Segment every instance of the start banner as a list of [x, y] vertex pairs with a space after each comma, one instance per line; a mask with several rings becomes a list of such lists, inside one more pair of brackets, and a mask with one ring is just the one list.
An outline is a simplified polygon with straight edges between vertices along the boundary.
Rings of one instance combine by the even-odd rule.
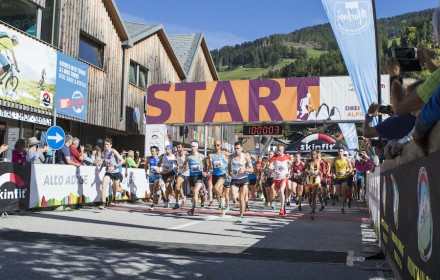
[[381, 188], [380, 211], [381, 223], [380, 228], [382, 249], [389, 258], [401, 279], [440, 279], [440, 202], [440, 193], [438, 189], [440, 179], [437, 175], [440, 164], [440, 150], [430, 155], [407, 163], [381, 173]]
[[0, 163], [0, 212], [8, 211], [23, 210], [30, 208], [29, 206], [30, 186], [30, 171], [31, 167], [28, 165], [24, 166], [17, 164], [9, 162]]
[[[31, 193], [29, 204], [31, 208], [38, 207], [44, 207], [82, 203], [101, 202], [101, 183], [105, 173], [104, 169], [99, 173], [98, 167], [85, 166], [77, 167], [66, 165], [56, 165], [34, 164], [32, 166]], [[123, 167], [121, 175], [121, 187], [135, 194], [137, 198], [145, 198], [148, 194], [150, 188], [143, 169], [131, 169], [130, 167], [126, 173]], [[107, 194], [112, 193], [110, 184], [109, 187]]]
[[[348, 76], [346, 77], [321, 77], [254, 80], [223, 81], [165, 84], [154, 84], [148, 86], [146, 116], [147, 124], [224, 123], [265, 122], [310, 121], [330, 120], [337, 121], [360, 121], [364, 120], [364, 114], [353, 84]], [[388, 75], [383, 75], [382, 80], [382, 94], [385, 103], [389, 103], [389, 94]]]

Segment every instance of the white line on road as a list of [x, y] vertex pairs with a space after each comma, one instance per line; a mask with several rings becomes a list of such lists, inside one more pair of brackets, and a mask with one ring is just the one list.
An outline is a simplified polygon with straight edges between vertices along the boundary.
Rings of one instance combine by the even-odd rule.
[[208, 215], [205, 219], [198, 221], [196, 221], [188, 223], [174, 227], [170, 228], [170, 230], [175, 230], [180, 229], [197, 224], [207, 221], [217, 219], [229, 218], [232, 216], [227, 216], [223, 217], [211, 215], [209, 217]]

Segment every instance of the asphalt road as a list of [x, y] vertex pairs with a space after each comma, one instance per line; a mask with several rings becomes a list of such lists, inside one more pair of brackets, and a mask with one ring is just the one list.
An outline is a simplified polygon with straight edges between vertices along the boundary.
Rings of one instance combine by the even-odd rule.
[[278, 213], [265, 209], [261, 201], [253, 201], [250, 205], [251, 210], [245, 214], [245, 224], [235, 224], [238, 209], [232, 209], [226, 217], [221, 217], [215, 207], [196, 211], [196, 216], [188, 216], [185, 209], [175, 210], [156, 207], [156, 211], [148, 211], [148, 204], [119, 204], [106, 210], [95, 208], [59, 212], [51, 211], [28, 212], [23, 216], [15, 215], [0, 219], [0, 279], [193, 279], [377, 279], [392, 278], [392, 274], [382, 269], [383, 260], [366, 259], [374, 253], [366, 253], [376, 241], [368, 217], [368, 212], [364, 204], [355, 202], [345, 215], [341, 214], [339, 207], [329, 205], [323, 212], [318, 212], [314, 221], [310, 220], [308, 214], [310, 208], [306, 205], [301, 213], [296, 206], [289, 207], [287, 216], [279, 218]]

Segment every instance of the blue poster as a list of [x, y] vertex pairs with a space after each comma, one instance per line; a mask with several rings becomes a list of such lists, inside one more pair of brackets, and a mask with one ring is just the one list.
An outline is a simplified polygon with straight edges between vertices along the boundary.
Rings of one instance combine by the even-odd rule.
[[56, 94], [56, 102], [55, 106], [57, 113], [86, 121], [87, 117], [88, 89], [88, 66], [85, 64], [58, 51], [57, 57]]
[[378, 100], [376, 49], [376, 41], [374, 29], [374, 22], [373, 9], [371, 0], [358, 1], [352, 0], [322, 0], [323, 5], [334, 33], [356, 92], [358, 99], [364, 114], [366, 114], [370, 104]]

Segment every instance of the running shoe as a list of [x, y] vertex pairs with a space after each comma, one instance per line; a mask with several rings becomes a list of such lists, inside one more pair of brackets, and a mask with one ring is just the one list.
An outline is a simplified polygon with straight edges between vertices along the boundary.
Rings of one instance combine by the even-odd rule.
[[155, 208], [154, 204], [150, 206], [149, 210], [155, 210]]
[[173, 210], [178, 209], [180, 208], [180, 206], [177, 202], [174, 207], [171, 209], [175, 209]]
[[164, 208], [169, 208], [169, 203], [167, 202], [165, 202]]
[[211, 207], [213, 206], [213, 202], [211, 201], [210, 201], [208, 206]]
[[106, 209], [106, 205], [104, 204], [100, 205], [98, 207], [99, 210], [105, 210]]
[[291, 202], [289, 201], [287, 201], [286, 204], [286, 206], [291, 206]]
[[344, 214], [345, 214], [345, 209], [343, 208], [341, 208], [341, 213]]
[[226, 213], [225, 209], [221, 209], [221, 217], [225, 217]]
[[285, 216], [286, 214], [285, 210], [284, 209], [280, 209], [279, 214], [281, 216]]
[[241, 224], [243, 224], [244, 223], [243, 218], [244, 217], [240, 217], [238, 218], [236, 223]]
[[270, 209], [273, 211], [275, 211], [275, 205], [270, 205]]
[[230, 209], [228, 204], [224, 209], [225, 212], [229, 211]]
[[266, 201], [264, 204], [265, 207], [268, 207], [269, 205], [268, 201], [267, 203]]
[[187, 212], [189, 214], [187, 215], [193, 216], [194, 214], [195, 209], [193, 208]]
[[319, 210], [319, 211], [323, 211], [325, 207], [323, 206], [325, 205], [321, 205], [320, 209]]

